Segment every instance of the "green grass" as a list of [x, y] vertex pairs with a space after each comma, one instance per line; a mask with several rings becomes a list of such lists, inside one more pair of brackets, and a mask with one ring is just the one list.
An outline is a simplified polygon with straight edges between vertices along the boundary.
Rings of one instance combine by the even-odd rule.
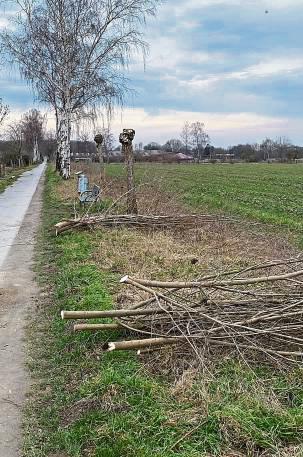
[[4, 191], [7, 187], [11, 185], [26, 171], [28, 171], [34, 167], [32, 166], [25, 166], [27, 167], [23, 167], [16, 169], [12, 169], [8, 172], [7, 172], [5, 177], [1, 178], [0, 179], [0, 193], [4, 192]]
[[[136, 164], [136, 174], [138, 179], [148, 182], [156, 181], [165, 189], [174, 193], [176, 189], [182, 201], [195, 209], [203, 209], [219, 211], [248, 218], [286, 228], [298, 232], [302, 232], [303, 226], [303, 166], [290, 164], [194, 164], [186, 165], [152, 164]], [[111, 165], [107, 170], [113, 175], [121, 175], [124, 171], [120, 165]]]
[[60, 309], [106, 309], [112, 306], [112, 294], [118, 278], [94, 264], [92, 255], [100, 237], [105, 236], [102, 231], [68, 233], [55, 239], [52, 228], [53, 224], [70, 213], [72, 207], [57, 200], [55, 192], [60, 180], [49, 167], [47, 172], [43, 213], [43, 225], [37, 258], [37, 273], [42, 285], [50, 294], [40, 306], [37, 316], [29, 325], [28, 334], [30, 347], [29, 364], [33, 379], [33, 386], [25, 413], [25, 430], [24, 457], [44, 457], [56, 454], [71, 457], [89, 456], [102, 457], [195, 457], [223, 455], [224, 449], [239, 449], [247, 456], [255, 456], [265, 451], [277, 456], [278, 449], [303, 442], [303, 378], [300, 372], [279, 373], [263, 368], [254, 373], [245, 365], [226, 360], [216, 364], [212, 373], [206, 372], [196, 377], [190, 388], [175, 388], [162, 376], [151, 375], [134, 353], [104, 353], [101, 348], [105, 340], [114, 340], [121, 335], [111, 332], [104, 334], [73, 333], [71, 323], [63, 322], [60, 317]]

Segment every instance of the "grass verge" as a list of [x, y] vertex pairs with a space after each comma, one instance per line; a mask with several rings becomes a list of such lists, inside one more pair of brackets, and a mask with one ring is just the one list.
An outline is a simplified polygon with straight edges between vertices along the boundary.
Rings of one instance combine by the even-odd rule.
[[23, 167], [16, 169], [12, 169], [8, 172], [7, 172], [5, 177], [1, 178], [0, 179], [0, 193], [4, 192], [4, 191], [7, 187], [11, 185], [25, 172], [30, 170], [34, 167], [32, 166], [26, 166], [28, 167]]
[[[61, 322], [60, 309], [105, 309], [112, 306], [112, 296], [116, 293], [118, 276], [114, 271], [110, 271], [100, 257], [96, 261], [96, 251], [101, 243], [104, 250], [111, 249], [111, 242], [125, 244], [128, 236], [136, 236], [130, 231], [111, 231], [72, 232], [55, 239], [52, 228], [53, 223], [70, 214], [72, 202], [58, 200], [59, 190], [66, 185], [48, 168], [44, 195], [43, 224], [37, 259], [37, 272], [45, 295], [28, 329], [29, 345], [29, 366], [32, 374], [33, 384], [25, 413], [25, 429], [24, 457], [160, 457], [245, 456], [270, 455], [301, 456], [303, 451], [300, 447], [303, 436], [303, 382], [301, 373], [295, 371], [283, 373], [263, 368], [253, 371], [243, 364], [228, 360], [219, 361], [210, 369], [200, 372], [197, 367], [189, 366], [173, 381], [140, 361], [133, 353], [102, 353], [103, 340], [116, 339], [118, 335], [112, 332], [105, 334], [73, 334], [70, 323]], [[127, 256], [127, 249], [120, 255]]]

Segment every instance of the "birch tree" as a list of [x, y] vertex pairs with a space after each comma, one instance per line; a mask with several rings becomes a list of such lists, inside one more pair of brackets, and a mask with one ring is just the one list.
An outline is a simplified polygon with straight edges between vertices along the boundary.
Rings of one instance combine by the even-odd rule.
[[79, 117], [83, 111], [96, 106], [109, 107], [116, 103], [123, 103], [124, 95], [129, 85], [124, 75], [124, 70], [134, 53], [146, 53], [147, 47], [142, 35], [142, 26], [148, 16], [154, 14], [158, 0], [14, 0], [21, 10], [13, 19], [14, 24], [2, 33], [2, 42], [12, 61], [17, 63], [23, 77], [31, 83], [40, 101], [49, 103], [53, 107], [56, 117], [56, 128], [58, 143], [58, 157], [57, 164], [64, 179], [70, 177], [70, 150], [71, 126], [74, 116]]
[[193, 123], [190, 126], [190, 134], [192, 145], [195, 149], [198, 161], [199, 162], [202, 158], [202, 154], [204, 149], [206, 145], [209, 141], [210, 140], [209, 136], [205, 131], [205, 127], [204, 123], [198, 121]]
[[191, 126], [189, 122], [187, 120], [184, 125], [181, 133], [181, 137], [185, 146], [185, 151], [187, 155], [190, 148], [191, 129]]
[[21, 122], [21, 127], [23, 135], [24, 144], [28, 154], [32, 159], [33, 163], [40, 161], [40, 156], [39, 147], [43, 139], [44, 131], [45, 118], [37, 109], [33, 109], [23, 115]]

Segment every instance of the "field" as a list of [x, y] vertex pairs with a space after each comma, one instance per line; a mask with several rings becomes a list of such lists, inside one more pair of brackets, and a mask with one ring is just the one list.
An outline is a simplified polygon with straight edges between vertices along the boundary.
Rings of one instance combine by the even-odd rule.
[[[62, 322], [60, 310], [87, 310], [117, 307], [134, 298], [118, 281], [125, 274], [164, 279], [197, 277], [208, 272], [237, 265], [248, 266], [260, 260], [287, 257], [298, 252], [282, 237], [276, 237], [261, 226], [256, 229], [241, 224], [232, 231], [228, 226], [214, 224], [207, 229], [192, 233], [161, 231], [156, 232], [123, 228], [68, 232], [59, 237], [54, 237], [53, 224], [73, 213], [76, 185], [76, 180], [62, 181], [49, 166], [44, 197], [43, 228], [37, 254], [37, 273], [43, 292], [35, 317], [28, 329], [30, 348], [28, 361], [32, 374], [33, 386], [25, 414], [25, 432], [24, 457], [255, 457], [259, 456], [302, 457], [303, 423], [303, 378], [300, 369], [247, 363], [235, 354], [223, 354], [201, 366], [189, 357], [176, 357], [172, 349], [140, 358], [134, 353], [103, 353], [103, 341], [116, 340], [119, 335], [113, 331], [104, 334], [74, 333], [70, 322]], [[174, 166], [138, 165], [137, 171], [138, 180], [149, 184], [138, 189], [139, 208], [143, 211], [182, 212], [191, 206], [196, 210], [223, 210], [243, 216], [242, 208], [250, 209], [248, 203], [241, 207], [242, 197], [233, 202], [236, 187], [245, 200], [250, 194], [259, 199], [266, 186], [260, 191], [261, 183], [271, 174], [271, 190], [279, 191], [278, 180], [284, 180], [283, 195], [287, 197], [286, 181], [288, 168], [299, 184], [300, 167], [260, 166], [261, 178], [257, 166]], [[122, 165], [111, 165], [108, 170], [114, 178], [109, 180], [104, 197], [105, 206], [125, 190]], [[98, 179], [98, 164], [85, 169], [92, 183]], [[255, 199], [249, 216], [261, 220]], [[275, 197], [271, 196], [271, 214], [276, 215]], [[218, 189], [225, 187], [225, 193], [218, 197]], [[298, 230], [287, 221], [286, 228]], [[209, 189], [212, 183], [216, 193]], [[120, 212], [125, 210], [121, 201]], [[194, 256], [198, 262], [191, 263]]]
[[[144, 182], [158, 183], [163, 189], [168, 190], [177, 195], [185, 203], [196, 210], [208, 210], [219, 211], [244, 217], [279, 226], [291, 231], [301, 231], [303, 227], [303, 165], [273, 164], [218, 164], [186, 165], [136, 164], [137, 179]], [[111, 165], [109, 170], [111, 175], [122, 175], [122, 167], [118, 165]]]

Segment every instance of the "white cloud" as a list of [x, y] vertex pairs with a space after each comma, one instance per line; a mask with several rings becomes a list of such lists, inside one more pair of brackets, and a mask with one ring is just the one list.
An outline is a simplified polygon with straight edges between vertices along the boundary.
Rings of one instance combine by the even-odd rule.
[[[169, 110], [161, 110], [156, 113], [150, 113], [141, 108], [128, 108], [121, 112], [117, 112], [115, 117], [110, 124], [115, 137], [118, 143], [118, 136], [123, 128], [134, 128], [136, 131], [135, 143], [141, 142], [146, 143], [150, 141], [156, 141], [162, 143], [171, 138], [178, 138], [185, 121], [193, 122], [199, 120], [205, 123], [206, 129], [210, 136], [213, 144], [217, 146], [226, 146], [243, 142], [253, 142], [260, 141], [268, 136], [274, 138], [280, 136], [287, 136], [297, 142], [303, 142], [302, 127], [303, 119], [289, 119], [285, 117], [271, 117], [248, 112], [232, 113], [222, 113], [200, 112]], [[55, 119], [53, 113], [40, 107], [41, 111], [47, 114], [47, 127], [50, 131], [55, 129]], [[7, 125], [15, 120], [19, 120], [25, 109], [17, 108], [11, 112], [6, 124]], [[93, 139], [95, 132], [93, 126], [86, 126], [86, 130]], [[2, 126], [0, 134], [5, 133], [5, 126]], [[95, 126], [103, 123], [96, 121]]]
[[223, 81], [232, 80], [244, 80], [260, 78], [267, 78], [277, 76], [291, 76], [303, 72], [303, 58], [295, 57], [282, 57], [278, 58], [274, 58], [261, 61], [258, 63], [247, 67], [242, 70], [235, 72], [230, 72], [202, 77], [197, 76], [189, 80], [184, 80], [179, 82], [181, 85], [195, 88], [206, 89], [213, 85], [214, 85]]
[[163, 142], [170, 138], [179, 137], [183, 125], [186, 120], [190, 122], [199, 120], [205, 123], [207, 129], [215, 145], [227, 145], [236, 143], [249, 141], [254, 142], [268, 136], [275, 137], [281, 135], [299, 137], [301, 131], [302, 119], [297, 119], [294, 121], [290, 121], [286, 118], [278, 118], [246, 112], [236, 113], [217, 113], [165, 110], [161, 110], [155, 114], [148, 113], [143, 109], [126, 109], [122, 114], [113, 121], [112, 126], [116, 137], [123, 128], [133, 128], [137, 131], [136, 138], [136, 142], [141, 142], [156, 141]]

